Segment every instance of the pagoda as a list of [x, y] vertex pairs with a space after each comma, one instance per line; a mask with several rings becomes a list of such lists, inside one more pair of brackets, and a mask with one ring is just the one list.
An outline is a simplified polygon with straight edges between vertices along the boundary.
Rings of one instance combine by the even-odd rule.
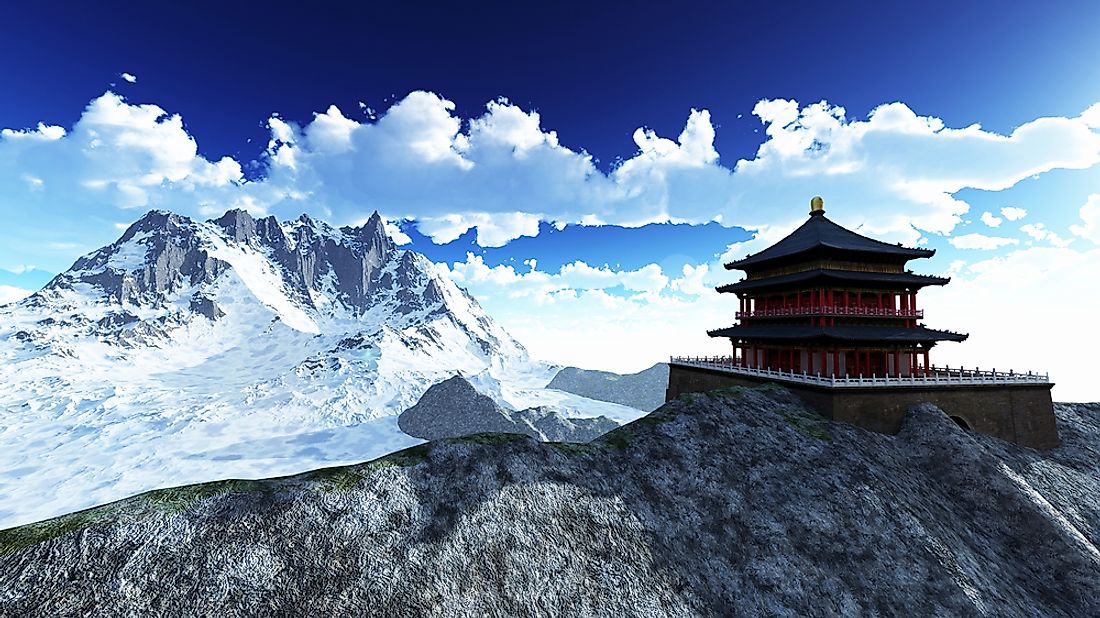
[[823, 199], [814, 197], [808, 220], [789, 235], [761, 252], [726, 264], [726, 269], [745, 271], [743, 280], [715, 288], [719, 293], [734, 294], [739, 301], [735, 325], [708, 331], [710, 337], [728, 338], [732, 354], [720, 357], [671, 357], [669, 367], [668, 401], [687, 393], [773, 382], [781, 384], [827, 418], [890, 434], [898, 432], [909, 407], [928, 401], [943, 410], [961, 427], [1033, 448], [1051, 448], [1059, 443], [1050, 391], [1053, 385], [1046, 374], [934, 366], [929, 353], [940, 342], [964, 342], [968, 335], [925, 327], [916, 296], [926, 286], [948, 284], [949, 278], [917, 274], [905, 267], [910, 260], [931, 257], [936, 251], [881, 242], [842, 227], [825, 216]]
[[920, 373], [930, 366], [929, 350], [939, 341], [964, 341], [967, 335], [931, 329], [918, 323], [924, 316], [917, 304], [917, 291], [926, 286], [948, 284], [949, 278], [919, 275], [905, 268], [908, 260], [931, 257], [935, 250], [905, 247], [873, 240], [842, 227], [826, 217], [821, 197], [812, 199], [809, 220], [784, 239], [757, 254], [724, 265], [727, 270], [738, 269], [747, 273], [743, 281], [716, 288], [719, 293], [734, 293], [740, 300], [739, 325], [708, 332], [711, 337], [728, 337], [742, 366], [829, 376], [907, 376]]

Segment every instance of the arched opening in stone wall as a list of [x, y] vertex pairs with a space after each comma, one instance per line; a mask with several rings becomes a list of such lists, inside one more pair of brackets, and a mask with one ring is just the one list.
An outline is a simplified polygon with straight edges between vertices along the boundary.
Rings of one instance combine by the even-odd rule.
[[967, 431], [971, 430], [970, 426], [965, 420], [958, 416], [951, 415], [950, 417], [958, 426]]

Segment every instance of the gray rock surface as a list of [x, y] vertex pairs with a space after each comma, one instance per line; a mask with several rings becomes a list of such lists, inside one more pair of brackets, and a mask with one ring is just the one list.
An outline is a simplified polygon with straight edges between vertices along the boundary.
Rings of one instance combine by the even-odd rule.
[[910, 411], [898, 436], [881, 435], [814, 417], [783, 389], [767, 388], [689, 396], [585, 445], [545, 443], [514, 435], [487, 434], [429, 443], [369, 463], [265, 481], [229, 481], [157, 491], [47, 522], [0, 532], [0, 614], [12, 616], [163, 615], [235, 616], [304, 615], [448, 616], [678, 616], [727, 615], [1096, 616], [1100, 607], [1100, 404], [1056, 406], [1063, 446], [1042, 453], [964, 431], [938, 410], [927, 405]]
[[646, 411], [653, 411], [664, 403], [668, 384], [669, 369], [666, 363], [659, 363], [649, 368], [635, 374], [619, 374], [610, 372], [567, 367], [561, 370], [545, 388], [560, 390], [592, 399], [625, 405]]
[[404, 411], [398, 417], [399, 428], [406, 434], [428, 440], [457, 437], [486, 432], [524, 434], [543, 441], [582, 443], [587, 442], [619, 426], [616, 422], [603, 416], [592, 418], [567, 418], [555, 411], [542, 407], [530, 408], [518, 411], [505, 409], [489, 397], [480, 393], [463, 377], [457, 375], [429, 388], [415, 405]]

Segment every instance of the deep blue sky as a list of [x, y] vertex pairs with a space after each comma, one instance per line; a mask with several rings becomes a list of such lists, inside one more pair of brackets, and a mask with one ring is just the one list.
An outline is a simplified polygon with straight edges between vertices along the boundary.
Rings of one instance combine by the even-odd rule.
[[[777, 2], [669, 3], [642, 9], [635, 3], [353, 3], [295, 4], [48, 2], [11, 4], [4, 9], [0, 45], [0, 127], [28, 127], [42, 120], [69, 127], [85, 104], [110, 86], [134, 102], [153, 102], [183, 117], [204, 155], [252, 160], [266, 143], [265, 120], [272, 111], [303, 122], [332, 102], [357, 118], [359, 100], [381, 110], [414, 88], [436, 91], [456, 102], [460, 117], [476, 116], [487, 101], [501, 96], [542, 114], [543, 126], [557, 131], [565, 145], [593, 153], [605, 168], [636, 150], [629, 136], [642, 123], [665, 135], [677, 135], [690, 107], [711, 109], [718, 129], [717, 148], [726, 164], [753, 153], [760, 141], [758, 120], [747, 113], [759, 98], [787, 97], [806, 102], [824, 99], [846, 106], [850, 116], [861, 116], [880, 103], [902, 100], [917, 112], [940, 116], [952, 127], [980, 121], [988, 130], [1007, 131], [1020, 123], [1043, 115], [1074, 115], [1100, 98], [1100, 66], [1096, 33], [1100, 20], [1100, 3], [984, 3], [926, 2], [913, 7], [891, 2]], [[139, 83], [130, 85], [117, 78], [121, 70], [138, 75]]]

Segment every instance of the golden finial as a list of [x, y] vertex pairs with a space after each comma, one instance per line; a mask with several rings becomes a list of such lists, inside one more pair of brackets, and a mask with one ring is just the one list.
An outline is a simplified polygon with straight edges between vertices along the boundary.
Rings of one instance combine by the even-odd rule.
[[810, 213], [811, 215], [824, 213], [824, 203], [823, 198], [819, 196], [815, 196], [810, 200], [811, 211]]

